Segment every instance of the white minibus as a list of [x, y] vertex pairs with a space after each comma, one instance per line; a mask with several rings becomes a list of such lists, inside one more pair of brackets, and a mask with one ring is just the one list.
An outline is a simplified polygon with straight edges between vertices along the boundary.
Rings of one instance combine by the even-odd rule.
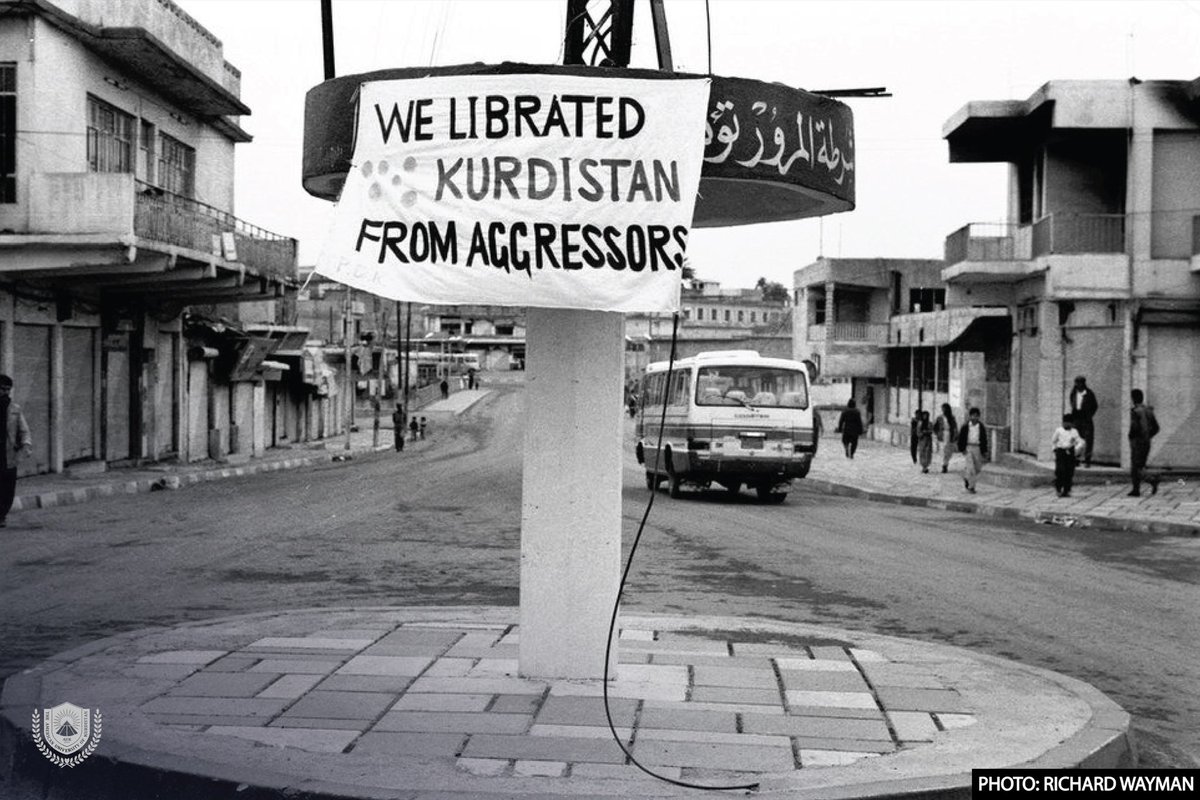
[[[654, 490], [666, 479], [672, 497], [679, 497], [684, 484], [707, 488], [715, 482], [736, 495], [744, 484], [755, 489], [761, 501], [782, 502], [793, 480], [807, 475], [817, 448], [817, 434], [808, 389], [816, 367], [810, 362], [764, 357], [751, 350], [703, 352], [675, 362], [669, 387], [667, 383], [668, 361], [649, 364], [641, 381], [636, 451], [637, 461], [645, 467], [647, 488]], [[657, 449], [660, 427], [662, 431], [661, 451]]]

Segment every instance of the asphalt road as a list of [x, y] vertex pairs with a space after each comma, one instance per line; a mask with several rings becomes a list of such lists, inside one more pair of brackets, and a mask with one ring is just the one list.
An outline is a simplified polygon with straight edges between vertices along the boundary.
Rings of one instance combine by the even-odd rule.
[[[958, 645], [1059, 671], [1091, 682], [1133, 713], [1142, 762], [1149, 766], [1200, 766], [1200, 672], [1195, 653], [1200, 634], [1200, 539], [1074, 530], [823, 496], [800, 485], [783, 505], [762, 505], [748, 491], [731, 500], [722, 490], [672, 500], [660, 490], [625, 593], [625, 606], [638, 612], [756, 616], [822, 623]], [[74, 645], [124, 630], [269, 609], [358, 605], [517, 604], [522, 394], [516, 386], [498, 390], [457, 421], [431, 427], [432, 446], [420, 453], [386, 453], [337, 464], [14, 515], [0, 537], [0, 677]], [[624, 511], [627, 549], [649, 494], [631, 454], [626, 462]]]

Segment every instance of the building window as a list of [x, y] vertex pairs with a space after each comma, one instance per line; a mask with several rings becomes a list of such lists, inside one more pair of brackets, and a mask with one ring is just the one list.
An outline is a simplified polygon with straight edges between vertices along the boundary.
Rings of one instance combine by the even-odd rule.
[[750, 315], [750, 320], [751, 324], [756, 323], [756, 312], [751, 310]]
[[166, 134], [160, 134], [159, 142], [160, 148], [158, 163], [158, 171], [159, 185], [170, 192], [191, 198], [195, 191], [195, 150]]
[[738, 310], [737, 315], [737, 321], [740, 323], [744, 322], [744, 318], [745, 312], [742, 310]]
[[156, 148], [156, 131], [154, 125], [142, 119], [140, 126], [139, 155], [141, 179], [150, 184], [155, 184]]
[[728, 309], [724, 309], [724, 322], [731, 322], [731, 311]]
[[0, 63], [0, 203], [16, 203], [16, 64], [12, 62]]
[[89, 171], [98, 172], [130, 173], [134, 171], [135, 117], [103, 101], [88, 95], [87, 155]]
[[909, 312], [927, 312], [944, 308], [945, 302], [945, 288], [910, 288], [909, 293]]

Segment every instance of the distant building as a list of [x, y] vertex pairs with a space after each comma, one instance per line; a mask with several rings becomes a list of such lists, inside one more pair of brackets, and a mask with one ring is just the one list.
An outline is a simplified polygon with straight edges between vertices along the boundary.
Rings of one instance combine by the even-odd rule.
[[[1050, 460], [1050, 436], [1066, 409], [1074, 376], [1085, 375], [1101, 406], [1095, 421], [1095, 461], [1128, 464], [1127, 426], [1130, 389], [1142, 388], [1162, 427], [1149, 458], [1158, 467], [1200, 468], [1200, 80], [1129, 81], [1050, 81], [1026, 100], [971, 102], [954, 114], [943, 127], [952, 162], [1001, 162], [1010, 164], [1007, 221], [968, 224], [946, 237], [945, 253], [948, 306], [1002, 307], [1012, 335], [1008, 348], [997, 336], [994, 375], [1008, 378], [1006, 419], [1011, 449]], [[986, 402], [1002, 402], [988, 387]], [[980, 392], [978, 381], [966, 390]]]
[[24, 473], [59, 472], [65, 467], [221, 456], [233, 449], [250, 454], [268, 441], [267, 390], [288, 372], [246, 336], [221, 334], [213, 348], [191, 341], [188, 321], [198, 307], [217, 317], [233, 315], [241, 303], [274, 303], [296, 285], [296, 243], [233, 216], [234, 146], [250, 140], [238, 119], [251, 110], [239, 99], [241, 74], [223, 58], [221, 42], [169, 0], [62, 2], [0, 2], [0, 369], [16, 378], [16, 395], [33, 429], [34, 453], [20, 467]]

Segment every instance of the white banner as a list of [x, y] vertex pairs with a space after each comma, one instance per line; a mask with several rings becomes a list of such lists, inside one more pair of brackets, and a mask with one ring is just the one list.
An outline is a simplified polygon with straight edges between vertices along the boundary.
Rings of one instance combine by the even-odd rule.
[[426, 303], [555, 307], [618, 311], [677, 311], [681, 272], [699, 183], [704, 145], [709, 79], [606, 79], [544, 74], [450, 76], [364, 83], [361, 88], [355, 150], [331, 228], [315, 269], [325, 277], [389, 298]]

